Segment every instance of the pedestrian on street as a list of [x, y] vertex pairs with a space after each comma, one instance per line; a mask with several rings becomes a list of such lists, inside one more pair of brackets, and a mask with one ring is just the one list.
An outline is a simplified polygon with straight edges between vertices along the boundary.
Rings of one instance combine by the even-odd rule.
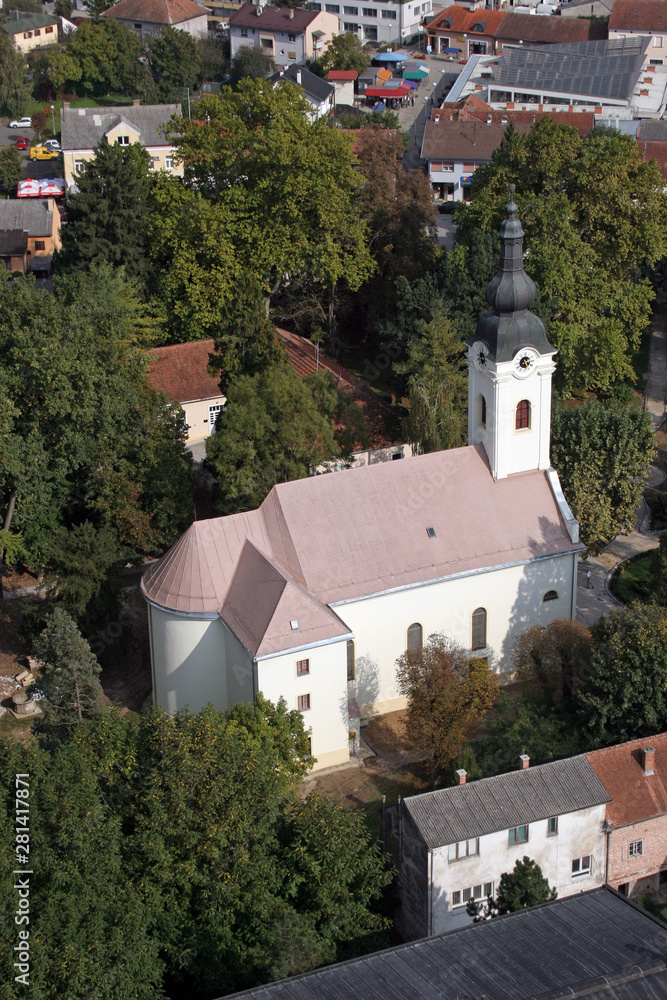
[[586, 581], [587, 579], [586, 588], [589, 589], [594, 589], [592, 579], [592, 575], [590, 569], [586, 574]]
[[411, 99], [411, 106], [414, 107], [414, 96], [412, 96]]

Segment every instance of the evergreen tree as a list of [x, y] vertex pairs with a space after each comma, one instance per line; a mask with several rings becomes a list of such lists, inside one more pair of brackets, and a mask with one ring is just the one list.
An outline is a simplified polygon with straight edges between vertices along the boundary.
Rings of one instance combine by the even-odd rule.
[[10, 195], [16, 195], [17, 187], [18, 182], [23, 178], [24, 174], [22, 157], [17, 149], [13, 146], [7, 146], [0, 150], [0, 190]]
[[467, 908], [467, 913], [477, 921], [491, 917], [533, 907], [557, 898], [557, 890], [549, 886], [548, 880], [544, 877], [538, 864], [525, 855], [522, 860], [517, 860], [512, 872], [503, 874], [500, 879], [496, 897], [483, 901], [469, 901]]
[[81, 724], [83, 719], [99, 714], [102, 709], [102, 689], [98, 678], [101, 671], [96, 658], [71, 617], [63, 608], [56, 607], [49, 618], [46, 627], [34, 644], [34, 654], [44, 662], [39, 684], [45, 698], [46, 720], [49, 725], [68, 725]]
[[25, 55], [15, 48], [11, 37], [3, 31], [0, 35], [0, 114], [6, 115], [12, 118], [24, 115], [28, 104], [32, 96], [31, 92], [32, 86], [27, 74]]
[[275, 66], [271, 57], [258, 47], [245, 45], [239, 48], [231, 61], [230, 70], [230, 84], [235, 90], [244, 78], [264, 79], [274, 72]]
[[147, 51], [147, 57], [157, 85], [159, 98], [161, 102], [183, 101], [186, 88], [194, 89], [200, 77], [201, 69], [201, 53], [194, 38], [188, 32], [166, 26], [162, 31], [151, 38]]
[[94, 158], [85, 164], [82, 173], [77, 176], [78, 193], [70, 197], [68, 204], [68, 223], [62, 234], [62, 250], [55, 256], [54, 267], [57, 272], [79, 269], [85, 270], [107, 264], [116, 267], [123, 266], [129, 278], [145, 278], [147, 270], [148, 229], [147, 224], [148, 199], [150, 190], [149, 157], [138, 142], [125, 146], [108, 143], [105, 138], [96, 149]]

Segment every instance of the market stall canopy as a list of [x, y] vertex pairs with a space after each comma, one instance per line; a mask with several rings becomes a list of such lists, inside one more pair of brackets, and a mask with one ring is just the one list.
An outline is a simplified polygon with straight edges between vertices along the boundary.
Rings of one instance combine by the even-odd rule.
[[457, 54], [461, 52], [460, 48], [451, 47], [447, 47], [442, 50], [443, 53], [448, 54]]
[[377, 74], [377, 79], [381, 80], [385, 82], [391, 79], [393, 73], [388, 69], [380, 69]]
[[395, 63], [408, 61], [408, 57], [407, 53], [391, 52], [387, 52], [383, 53], [379, 53], [373, 56], [373, 61], [376, 62]]
[[392, 99], [401, 99], [407, 96], [410, 92], [410, 88], [406, 85], [402, 85], [398, 87], [370, 87], [366, 89], [365, 96], [372, 97], [378, 97]]
[[428, 77], [428, 70], [407, 70], [403, 72], [403, 79], [406, 80], [416, 81], [418, 82]]

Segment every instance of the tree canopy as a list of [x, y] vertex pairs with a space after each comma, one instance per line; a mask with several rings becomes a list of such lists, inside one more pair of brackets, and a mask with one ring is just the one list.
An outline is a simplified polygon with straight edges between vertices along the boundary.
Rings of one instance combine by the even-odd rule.
[[102, 707], [102, 690], [99, 680], [100, 669], [96, 658], [71, 617], [62, 607], [56, 607], [50, 615], [45, 628], [34, 644], [34, 653], [44, 663], [38, 685], [44, 696], [44, 705], [47, 723], [52, 726], [69, 726], [82, 723], [83, 719], [100, 714]]
[[274, 72], [275, 66], [270, 56], [259, 47], [246, 45], [239, 48], [232, 59], [230, 66], [230, 84], [235, 90], [239, 84], [244, 78], [264, 79]]
[[355, 32], [345, 32], [334, 36], [327, 46], [322, 56], [313, 63], [313, 69], [321, 75], [325, 77], [330, 70], [352, 70], [360, 74], [369, 64], [370, 60], [361, 40]]
[[548, 881], [543, 875], [540, 866], [526, 855], [521, 860], [517, 860], [512, 872], [501, 874], [496, 897], [480, 902], [470, 901], [467, 908], [468, 914], [479, 920], [491, 916], [496, 916], [528, 908], [556, 899], [557, 895], [556, 889], [550, 887]]

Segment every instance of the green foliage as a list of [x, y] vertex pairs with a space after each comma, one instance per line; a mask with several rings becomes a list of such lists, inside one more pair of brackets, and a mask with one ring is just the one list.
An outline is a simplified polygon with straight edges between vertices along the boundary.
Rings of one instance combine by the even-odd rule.
[[147, 53], [149, 64], [157, 84], [158, 96], [161, 102], [183, 101], [186, 88], [193, 89], [199, 80], [201, 68], [201, 53], [196, 41], [188, 32], [166, 26], [160, 33], [153, 36], [148, 44]]
[[101, 671], [96, 658], [71, 617], [63, 607], [56, 607], [47, 621], [46, 627], [33, 645], [34, 654], [44, 663], [38, 685], [44, 696], [45, 720], [48, 727], [80, 725], [84, 718], [99, 715], [102, 709], [102, 689], [98, 678]]
[[[78, 61], [67, 49], [53, 46], [34, 56], [33, 67], [34, 77], [39, 84], [43, 91], [62, 93], [66, 87], [71, 88], [81, 79], [82, 71]], [[66, 4], [70, 0], [63, 0]]]
[[[91, 625], [109, 616], [101, 611], [99, 598], [104, 587], [109, 581], [110, 571], [115, 568], [117, 576], [123, 562], [119, 555], [117, 534], [105, 525], [97, 530], [91, 521], [86, 521], [69, 529], [61, 527], [56, 530], [49, 541], [48, 556], [48, 568], [54, 575], [54, 585], [57, 589], [58, 602], [78, 621]], [[105, 601], [114, 600], [105, 588]]]
[[483, 776], [487, 777], [517, 769], [520, 754], [528, 753], [532, 764], [540, 764], [572, 756], [582, 750], [581, 735], [577, 722], [564, 706], [556, 705], [525, 695], [514, 699], [504, 692], [485, 722], [487, 737], [475, 744], [475, 755]]
[[[623, 604], [627, 604], [634, 600], [645, 602], [651, 598], [653, 591], [652, 578], [652, 570], [658, 553], [654, 551], [640, 553], [623, 562], [615, 568], [612, 576], [609, 582], [610, 590]], [[660, 592], [660, 585], [656, 580], [656, 591]], [[662, 603], [662, 599], [655, 602]]]
[[591, 674], [576, 698], [582, 725], [593, 746], [614, 744], [663, 731], [667, 726], [667, 613], [663, 607], [636, 603], [600, 619], [593, 629], [595, 645]]
[[399, 692], [407, 698], [406, 733], [413, 744], [429, 753], [434, 771], [447, 770], [469, 737], [473, 727], [484, 719], [498, 694], [498, 682], [490, 670], [486, 660], [470, 657], [463, 649], [443, 633], [434, 633], [421, 650], [407, 651], [397, 659], [397, 684]]
[[10, 195], [16, 195], [17, 185], [24, 175], [23, 162], [20, 152], [13, 146], [6, 146], [0, 150], [0, 190]]
[[257, 508], [275, 484], [306, 477], [318, 464], [341, 457], [341, 439], [346, 429], [337, 426], [349, 411], [349, 403], [339, 391], [328, 372], [319, 372], [301, 379], [291, 365], [276, 364], [253, 376], [241, 376], [229, 386], [227, 406], [218, 419], [217, 433], [207, 440], [207, 463], [218, 480], [217, 509], [221, 514]]
[[421, 452], [430, 452], [460, 446], [465, 442], [467, 435], [467, 374], [465, 360], [465, 346], [456, 337], [448, 320], [438, 317], [427, 323], [418, 323], [419, 334], [410, 341], [406, 361], [396, 365], [397, 372], [408, 375], [407, 381], [409, 414], [405, 421], [403, 430], [406, 440], [417, 444]]
[[369, 56], [357, 34], [353, 32], [346, 32], [342, 34], [336, 34], [330, 42], [322, 56], [312, 64], [312, 69], [324, 78], [330, 70], [352, 70], [360, 74], [368, 66], [370, 61]]
[[54, 15], [58, 17], [63, 17], [71, 21], [73, 7], [72, 6], [72, 0], [55, 0], [54, 5]]
[[600, 552], [613, 537], [632, 528], [655, 449], [650, 416], [634, 408], [589, 401], [580, 407], [555, 405], [552, 416], [551, 449], [553, 465], [558, 472], [565, 496], [574, 515], [580, 522], [581, 539], [593, 554]]
[[[126, 93], [142, 93], [143, 70], [138, 61], [141, 51], [141, 42], [134, 30], [112, 18], [84, 20], [67, 38], [65, 52], [69, 62], [60, 62], [58, 72], [67, 79], [63, 85], [72, 86], [79, 84], [84, 93], [104, 95], [111, 91]], [[112, 5], [101, 0], [101, 11]]]
[[27, 74], [25, 55], [16, 49], [11, 38], [2, 30], [0, 36], [0, 114], [6, 115], [11, 118], [22, 116], [31, 98], [32, 86]]
[[231, 60], [230, 71], [230, 83], [233, 88], [237, 90], [241, 81], [247, 78], [254, 79], [264, 79], [274, 72], [275, 66], [273, 61], [269, 55], [263, 52], [261, 48], [253, 46], [241, 46]]
[[663, 607], [667, 607], [667, 532], [663, 531], [660, 536], [660, 543], [658, 548], [653, 555], [648, 589], [652, 602]]
[[522, 860], [517, 860], [512, 872], [503, 874], [500, 879], [496, 898], [481, 904], [471, 901], [467, 908], [469, 914], [478, 919], [482, 916], [488, 914], [495, 916], [533, 907], [557, 898], [556, 888], [550, 888], [548, 881], [543, 875], [540, 866], [525, 855]]
[[68, 202], [68, 222], [62, 233], [62, 250], [55, 256], [54, 267], [60, 273], [77, 269], [87, 270], [104, 265], [124, 267], [129, 278], [146, 278], [148, 238], [146, 220], [150, 184], [149, 171], [150, 157], [138, 142], [124, 146], [108, 143], [105, 138], [96, 150], [94, 158], [85, 164], [82, 172], [77, 177], [78, 193], [71, 196]]
[[665, 221], [666, 201], [657, 163], [644, 163], [633, 139], [615, 130], [581, 139], [574, 128], [549, 116], [535, 123], [529, 133], [517, 135], [510, 130], [488, 166], [475, 171], [472, 205], [458, 210], [457, 219], [461, 224], [456, 241], [469, 247], [475, 231], [496, 229], [500, 224], [510, 178], [516, 185], [522, 223], [526, 233], [527, 269], [541, 291], [541, 312], [551, 341], [559, 348], [557, 383], [563, 396], [584, 389], [607, 392], [616, 382], [635, 381], [631, 360], [649, 320], [653, 290], [643, 276], [667, 250]]
[[71, 1000], [125, 1000], [128, 996], [157, 1000], [164, 988], [197, 999], [257, 985], [276, 975], [292, 974], [387, 943], [381, 936], [388, 922], [377, 913], [376, 901], [391, 879], [359, 816], [320, 796], [299, 799], [298, 784], [312, 764], [301, 714], [288, 711], [283, 701], [275, 708], [260, 695], [253, 706], [240, 705], [224, 714], [209, 708], [195, 716], [183, 711], [173, 718], [154, 709], [139, 718], [110, 711], [75, 728], [70, 738], [47, 752], [36, 745], [0, 744], [0, 851], [1, 969], [7, 1000], [23, 995], [13, 981], [14, 906], [10, 860], [14, 850], [14, 777], [17, 772], [30, 772], [31, 848], [41, 861], [31, 880], [31, 996], [48, 1000], [56, 993]]
[[547, 702], [557, 703], [564, 697], [571, 697], [589, 671], [592, 652], [592, 638], [589, 628], [569, 618], [555, 620], [546, 626], [538, 625], [526, 630], [516, 638], [512, 652], [512, 663], [518, 680], [522, 682], [523, 690]]
[[124, 309], [104, 309], [110, 298], [107, 287], [100, 304], [97, 300], [98, 271], [78, 280], [81, 294], [70, 299], [70, 284], [55, 281], [55, 295], [44, 296], [29, 279], [0, 283], [0, 393], [3, 439], [0, 455], [0, 516], [3, 520], [13, 495], [16, 503], [11, 529], [21, 533], [29, 558], [38, 564], [47, 554], [55, 529], [90, 520], [99, 528], [103, 525], [115, 532], [123, 557], [154, 551], [169, 542], [188, 524], [191, 516], [190, 461], [183, 448], [184, 428], [182, 412], [149, 387], [145, 378], [146, 357], [115, 335], [126, 331], [114, 323]]

